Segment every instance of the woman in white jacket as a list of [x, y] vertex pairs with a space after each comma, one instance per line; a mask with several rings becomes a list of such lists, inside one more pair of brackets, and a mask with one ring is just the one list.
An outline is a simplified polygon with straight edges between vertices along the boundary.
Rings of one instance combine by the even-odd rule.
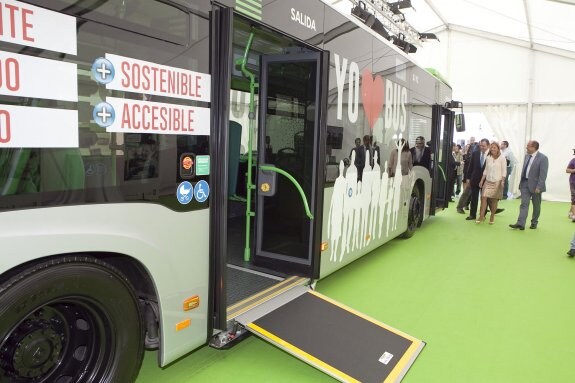
[[505, 157], [502, 153], [499, 144], [495, 142], [491, 142], [489, 153], [485, 161], [485, 166], [482, 178], [480, 182], [481, 192], [481, 197], [480, 218], [475, 222], [480, 223], [484, 221], [488, 203], [491, 213], [489, 223], [493, 225], [498, 202], [503, 196], [503, 191], [506, 174], [506, 161]]

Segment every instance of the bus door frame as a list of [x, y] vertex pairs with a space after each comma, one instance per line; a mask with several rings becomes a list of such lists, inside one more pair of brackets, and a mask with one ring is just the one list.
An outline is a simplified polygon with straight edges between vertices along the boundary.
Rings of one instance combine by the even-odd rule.
[[434, 105], [432, 111], [432, 130], [431, 141], [432, 163], [432, 189], [431, 198], [430, 215], [435, 215], [436, 209], [443, 209], [447, 208], [452, 193], [448, 190], [449, 181], [448, 174], [448, 157], [452, 152], [452, 148], [454, 129], [455, 112], [441, 105]]

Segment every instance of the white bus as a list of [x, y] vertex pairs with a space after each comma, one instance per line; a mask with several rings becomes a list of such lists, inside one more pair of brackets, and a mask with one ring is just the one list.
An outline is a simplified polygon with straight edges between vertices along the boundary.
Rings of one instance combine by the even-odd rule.
[[[344, 307], [313, 291], [313, 283], [402, 234], [407, 237], [449, 200], [445, 175], [455, 117], [450, 87], [411, 62], [407, 55], [352, 15], [338, 12], [326, 0], [271, 1], [267, 0], [99, 0], [3, 1], [0, 5], [0, 361], [0, 381], [16, 383], [134, 382], [146, 349], [158, 349], [160, 367], [203, 345], [227, 347], [251, 331], [342, 381], [400, 381], [425, 343]], [[350, 364], [330, 341], [330, 327], [353, 326], [354, 331], [338, 331], [368, 349], [352, 351], [359, 359]], [[413, 158], [408, 150], [421, 135], [431, 159], [427, 165], [409, 166]]]

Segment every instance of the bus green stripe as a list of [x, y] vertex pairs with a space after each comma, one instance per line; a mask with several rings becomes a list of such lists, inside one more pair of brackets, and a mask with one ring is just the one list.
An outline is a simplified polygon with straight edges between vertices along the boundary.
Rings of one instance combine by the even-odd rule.
[[261, 0], [237, 0], [238, 3], [246, 4], [246, 3], [254, 6], [261, 9], [262, 7], [262, 5]]
[[256, 14], [252, 12], [249, 10], [243, 9], [238, 6], [236, 6], [236, 9], [238, 12], [253, 18], [257, 20], [262, 20], [261, 12], [260, 14]]
[[256, 13], [261, 15], [262, 11], [261, 3], [258, 7], [258, 5], [255, 6], [246, 2], [238, 0], [237, 4], [236, 5], [236, 9], [243, 8], [243, 9], [253, 13]]

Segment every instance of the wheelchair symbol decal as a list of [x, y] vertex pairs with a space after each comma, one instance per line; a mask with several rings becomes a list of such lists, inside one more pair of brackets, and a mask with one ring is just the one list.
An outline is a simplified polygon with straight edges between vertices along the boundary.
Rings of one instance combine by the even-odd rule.
[[205, 202], [208, 199], [209, 195], [209, 186], [207, 182], [203, 180], [199, 180], [201, 181], [197, 182], [194, 188], [194, 196], [197, 201], [201, 203]]

